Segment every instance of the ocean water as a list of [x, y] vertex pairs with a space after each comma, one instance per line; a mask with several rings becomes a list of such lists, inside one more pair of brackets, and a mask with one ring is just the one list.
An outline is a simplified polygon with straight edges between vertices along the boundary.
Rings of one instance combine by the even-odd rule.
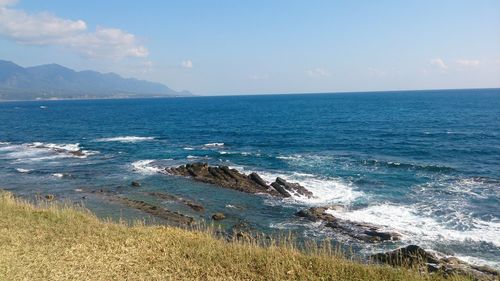
[[[223, 227], [244, 221], [261, 232], [293, 231], [296, 235], [310, 239], [330, 238], [350, 246], [362, 256], [412, 243], [475, 263], [500, 267], [500, 89], [370, 93], [245, 96], [150, 99], [8, 102], [0, 103], [0, 186], [26, 197], [50, 193], [63, 200], [82, 202], [100, 216], [153, 219], [138, 211], [131, 210], [86, 193], [91, 190], [108, 189], [131, 198], [138, 198], [184, 212], [198, 219], [209, 219], [214, 211], [223, 211], [228, 218], [222, 222]], [[245, 172], [256, 171], [270, 182], [277, 176], [301, 183], [316, 195], [311, 200], [299, 197], [280, 199], [242, 193], [160, 173], [163, 168], [197, 161], [227, 165]], [[312, 206], [333, 205], [342, 204], [346, 209], [333, 212], [338, 217], [355, 221], [374, 223], [403, 234], [403, 241], [377, 244], [362, 244], [310, 222], [295, 217], [294, 212]], [[175, 204], [149, 197], [144, 193], [152, 190], [166, 192], [196, 201], [205, 206], [206, 212], [200, 215]], [[141, 181], [141, 188], [129, 187], [132, 180]], [[70, 153], [80, 150], [84, 153]]]

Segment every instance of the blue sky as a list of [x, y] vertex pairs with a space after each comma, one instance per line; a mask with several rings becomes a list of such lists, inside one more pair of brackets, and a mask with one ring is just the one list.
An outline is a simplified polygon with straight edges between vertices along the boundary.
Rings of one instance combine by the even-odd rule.
[[160, 82], [178, 90], [186, 89], [198, 94], [214, 95], [260, 93], [369, 91], [414, 89], [500, 87], [500, 1], [427, 1], [423, 0], [407, 1], [272, 1], [200, 1], [189, 0], [169, 1], [78, 1], [0, 0], [0, 59], [11, 60], [23, 66], [51, 63], [58, 63], [78, 70], [91, 69]]

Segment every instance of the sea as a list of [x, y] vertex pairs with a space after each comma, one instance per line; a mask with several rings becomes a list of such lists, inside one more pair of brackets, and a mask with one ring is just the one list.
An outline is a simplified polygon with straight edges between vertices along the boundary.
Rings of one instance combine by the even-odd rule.
[[[263, 233], [291, 233], [305, 239], [328, 239], [347, 245], [361, 257], [411, 244], [457, 257], [471, 263], [500, 268], [500, 89], [476, 89], [471, 90], [406, 91], [359, 93], [305, 94], [194, 97], [145, 99], [33, 101], [0, 102], [0, 187], [23, 197], [31, 199], [50, 194], [63, 201], [83, 204], [100, 217], [162, 223], [149, 215], [91, 194], [96, 190], [109, 190], [126, 197], [142, 200], [188, 214], [197, 220], [209, 222], [213, 212], [223, 212], [227, 218], [219, 223], [221, 228], [242, 222]], [[245, 173], [256, 172], [270, 183], [278, 176], [304, 186], [315, 194], [313, 198], [296, 196], [281, 198], [243, 193], [163, 173], [164, 168], [194, 162], [206, 162], [212, 165], [226, 165]], [[342, 205], [331, 213], [341, 219], [375, 224], [402, 235], [401, 241], [381, 243], [363, 243], [324, 227], [318, 222], [309, 222], [294, 215], [297, 211], [314, 206]], [[172, 202], [148, 196], [149, 191], [160, 191], [198, 202], [205, 207], [205, 212], [200, 214]], [[139, 181], [142, 187], [131, 187], [131, 181]]]

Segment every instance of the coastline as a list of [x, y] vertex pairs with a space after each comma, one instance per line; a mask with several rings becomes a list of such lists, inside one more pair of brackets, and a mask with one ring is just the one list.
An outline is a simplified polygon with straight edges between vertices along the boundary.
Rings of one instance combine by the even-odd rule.
[[[77, 280], [104, 280], [126, 278], [131, 279], [161, 279], [188, 280], [197, 279], [220, 280], [230, 278], [241, 280], [281, 280], [285, 279], [302, 280], [318, 279], [341, 280], [444, 280], [442, 275], [422, 273], [414, 269], [362, 263], [346, 259], [333, 249], [323, 246], [309, 247], [305, 252], [297, 250], [293, 244], [287, 243], [272, 244], [264, 247], [255, 242], [235, 240], [227, 242], [214, 237], [211, 231], [201, 230], [191, 231], [173, 227], [157, 226], [144, 226], [139, 222], [131, 226], [100, 220], [84, 209], [41, 201], [35, 205], [13, 197], [10, 193], [0, 192], [0, 248], [3, 254], [0, 258], [0, 277], [12, 280], [22, 278], [37, 280], [58, 278]], [[468, 280], [468, 278], [452, 275], [449, 280]]]

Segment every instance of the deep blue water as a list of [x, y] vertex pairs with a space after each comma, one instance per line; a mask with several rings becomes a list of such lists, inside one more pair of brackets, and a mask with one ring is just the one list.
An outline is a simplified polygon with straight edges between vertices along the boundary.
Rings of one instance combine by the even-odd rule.
[[[457, 256], [472, 262], [500, 267], [500, 89], [370, 93], [205, 97], [158, 99], [10, 102], [0, 103], [0, 186], [26, 196], [50, 193], [67, 200], [81, 201], [82, 191], [105, 188], [115, 190], [129, 197], [142, 199], [183, 211], [196, 217], [200, 216], [170, 202], [162, 202], [144, 195], [144, 191], [159, 190], [201, 202], [208, 209], [202, 217], [207, 218], [217, 210], [227, 214], [226, 226], [244, 220], [262, 232], [293, 231], [304, 237], [319, 238], [329, 237], [352, 245], [364, 254], [411, 243]], [[312, 190], [316, 198], [308, 200], [301, 198], [278, 199], [241, 193], [158, 173], [161, 167], [178, 165], [195, 161], [201, 161], [232, 166], [245, 172], [257, 171], [269, 181], [278, 175], [300, 183]], [[379, 224], [403, 234], [403, 242], [362, 246], [313, 223], [303, 221], [292, 215], [298, 210], [313, 205], [326, 205], [339, 204], [346, 206], [346, 211], [337, 211], [335, 215], [342, 218]], [[145, 217], [142, 213], [89, 196], [85, 201], [86, 206], [103, 216]], [[70, 150], [83, 149], [86, 155], [81, 158], [56, 149]], [[139, 189], [129, 188], [130, 180], [139, 180], [143, 186]]]

